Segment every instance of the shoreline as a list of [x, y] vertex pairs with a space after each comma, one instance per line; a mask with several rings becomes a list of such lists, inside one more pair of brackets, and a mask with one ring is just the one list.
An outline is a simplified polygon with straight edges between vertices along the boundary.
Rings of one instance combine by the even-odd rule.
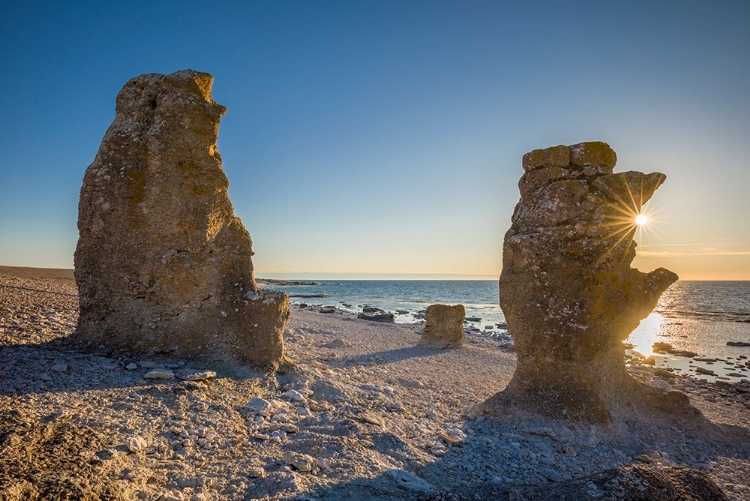
[[[750, 379], [750, 347], [745, 346], [729, 349], [719, 344], [710, 353], [694, 343], [685, 343], [685, 329], [695, 332], [730, 330], [737, 333], [732, 336], [723, 336], [730, 340], [750, 341], [750, 324], [740, 321], [674, 317], [663, 313], [654, 312], [631, 335], [626, 341], [626, 358], [636, 366], [649, 365], [704, 382], [713, 382], [717, 381], [734, 382]], [[493, 312], [467, 306], [467, 319], [464, 324], [467, 334], [485, 336], [500, 342], [507, 349], [512, 349], [512, 340], [499, 307], [491, 304]], [[329, 294], [300, 294], [292, 292], [290, 296], [290, 307], [309, 306], [319, 311], [323, 306], [354, 315], [362, 312], [362, 308], [371, 305], [346, 303]], [[0, 275], [6, 274], [22, 278], [62, 280], [73, 280], [74, 269], [41, 268], [6, 266], [0, 266]], [[395, 324], [422, 325], [424, 321], [424, 309], [429, 304], [425, 302], [417, 306], [403, 306], [383, 311], [393, 313]], [[274, 290], [311, 286], [329, 287], [331, 280], [289, 280], [257, 278], [259, 285], [270, 286]], [[681, 350], [694, 351], [695, 357], [669, 352], [654, 353], [651, 345], [657, 341], [673, 343], [675, 353]]]

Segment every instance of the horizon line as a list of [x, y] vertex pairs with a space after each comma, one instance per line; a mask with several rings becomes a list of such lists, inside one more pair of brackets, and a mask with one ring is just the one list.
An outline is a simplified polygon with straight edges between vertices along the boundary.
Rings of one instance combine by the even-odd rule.
[[[254, 269], [255, 278], [261, 280], [265, 279], [272, 280], [346, 280], [350, 281], [359, 280], [380, 280], [384, 281], [391, 280], [416, 281], [457, 281], [464, 280], [487, 281], [499, 281], [500, 272], [495, 275], [483, 274], [448, 273], [413, 273], [401, 272], [397, 273], [379, 272], [264, 272], [256, 273]], [[690, 276], [686, 278], [681, 278], [677, 281], [712, 281], [717, 282], [750, 281], [750, 277], [741, 276], [736, 278], [694, 278]], [[75, 268], [34, 266], [4, 265], [0, 264], [0, 268], [11, 268], [67, 271], [73, 272]]]

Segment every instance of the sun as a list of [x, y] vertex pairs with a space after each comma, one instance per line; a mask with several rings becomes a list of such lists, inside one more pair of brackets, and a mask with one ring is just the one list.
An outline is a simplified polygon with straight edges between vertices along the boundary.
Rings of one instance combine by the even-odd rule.
[[[651, 211], [647, 206], [651, 193], [645, 193], [643, 184], [638, 190], [637, 184], [632, 184], [623, 176], [622, 181], [626, 192], [623, 196], [617, 195], [610, 205], [611, 211], [607, 216], [607, 220], [603, 225], [612, 228], [605, 238], [610, 241], [606, 250], [600, 259], [603, 263], [609, 254], [617, 249], [624, 250], [632, 247], [620, 244], [625, 241], [631, 241], [637, 236], [639, 240], [647, 233], [652, 233], [655, 229], [654, 224], [658, 222], [657, 214]], [[630, 254], [621, 251], [622, 258]]]

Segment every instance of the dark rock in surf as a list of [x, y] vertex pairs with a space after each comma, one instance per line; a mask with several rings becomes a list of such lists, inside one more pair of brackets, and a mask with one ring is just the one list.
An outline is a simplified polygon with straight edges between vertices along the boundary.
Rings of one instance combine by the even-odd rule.
[[377, 313], [373, 314], [361, 313], [356, 317], [359, 319], [371, 321], [375, 322], [388, 323], [395, 323], [395, 316], [391, 313]]

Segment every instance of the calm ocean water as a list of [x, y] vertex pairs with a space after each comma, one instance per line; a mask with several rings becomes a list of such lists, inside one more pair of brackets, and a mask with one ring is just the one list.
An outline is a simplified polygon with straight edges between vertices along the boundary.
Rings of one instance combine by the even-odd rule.
[[[658, 365], [692, 374], [691, 367], [700, 365], [708, 367], [722, 377], [750, 377], [750, 373], [740, 367], [750, 356], [750, 347], [738, 347], [726, 346], [728, 341], [750, 342], [750, 281], [718, 282], [679, 281], [664, 293], [656, 309], [631, 335], [628, 341], [634, 345], [634, 350], [647, 356], [652, 355], [652, 344], [657, 341], [670, 343], [675, 349], [692, 351], [705, 358], [719, 358], [717, 362], [693, 362], [687, 358], [667, 355], [655, 355]], [[263, 288], [287, 291], [292, 302], [319, 305], [331, 305], [343, 310], [360, 312], [364, 306], [376, 307], [396, 314], [396, 321], [400, 323], [416, 322], [420, 312], [433, 303], [461, 304], [465, 306], [467, 319], [473, 319], [469, 324], [485, 332], [503, 332], [505, 319], [498, 305], [498, 281], [345, 281], [325, 280], [314, 281], [314, 285], [285, 286], [264, 284]]]
[[363, 306], [372, 306], [396, 314], [396, 323], [412, 323], [417, 321], [416, 315], [431, 304], [439, 303], [450, 304], [463, 304], [466, 309], [466, 317], [482, 319], [472, 324], [483, 329], [487, 325], [493, 326], [506, 320], [499, 307], [498, 281], [423, 281], [413, 280], [353, 281], [338, 281], [324, 280], [314, 281], [315, 285], [277, 286], [264, 283], [263, 287], [288, 292], [292, 302], [319, 305], [332, 305], [345, 311], [361, 312]]

